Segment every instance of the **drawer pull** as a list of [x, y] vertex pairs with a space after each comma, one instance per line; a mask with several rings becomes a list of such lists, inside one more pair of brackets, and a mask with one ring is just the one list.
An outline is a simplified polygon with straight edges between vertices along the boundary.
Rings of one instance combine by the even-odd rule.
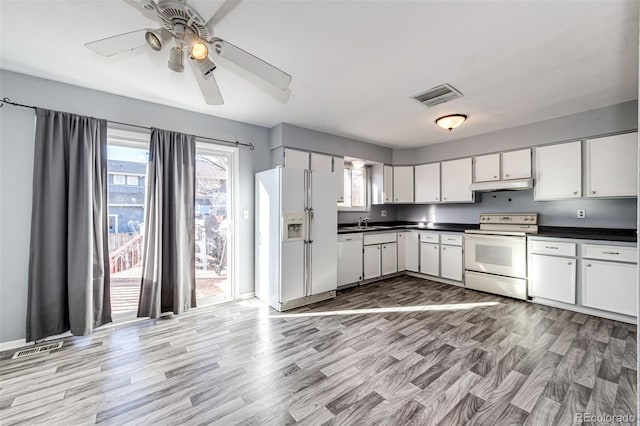
[[576, 195], [578, 194], [578, 191], [574, 191], [573, 194]]
[[350, 238], [346, 238], [348, 239], [345, 239], [345, 241], [351, 241], [354, 239]]
[[592, 266], [592, 264], [588, 264], [585, 266], [590, 267]]
[[572, 265], [572, 262], [568, 262], [567, 265]]
[[545, 246], [546, 249], [553, 249], [557, 250], [559, 248], [556, 246]]
[[445, 250], [447, 249], [444, 247], [442, 247], [443, 252]]
[[601, 253], [606, 254], [614, 255], [618, 255], [621, 253], [617, 252], [614, 252], [604, 251]]

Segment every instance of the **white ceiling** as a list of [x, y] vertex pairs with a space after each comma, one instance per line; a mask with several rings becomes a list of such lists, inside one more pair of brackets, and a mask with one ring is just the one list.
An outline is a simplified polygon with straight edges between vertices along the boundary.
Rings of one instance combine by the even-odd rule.
[[[166, 69], [167, 51], [158, 53], [145, 48], [110, 58], [100, 57], [83, 46], [85, 42], [155, 25], [122, 1], [1, 1], [1, 68], [136, 98], [269, 127], [284, 122], [396, 147], [422, 146], [624, 102], [638, 97], [638, 1], [625, 1], [425, 1], [419, 2], [243, 1], [217, 26], [217, 35], [265, 59], [293, 75], [290, 100], [285, 105], [229, 69], [219, 67], [216, 74], [225, 102], [225, 106], [205, 106], [192, 72], [178, 74]], [[409, 97], [446, 81], [464, 93], [465, 97], [428, 109]], [[468, 122], [450, 134], [434, 125], [436, 117], [450, 113], [468, 114]], [[222, 2], [186, 0], [207, 19]]]

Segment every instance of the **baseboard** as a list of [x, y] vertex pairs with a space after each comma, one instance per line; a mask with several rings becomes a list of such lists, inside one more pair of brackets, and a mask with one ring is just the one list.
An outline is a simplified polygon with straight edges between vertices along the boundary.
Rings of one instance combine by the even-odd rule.
[[239, 295], [239, 299], [242, 300], [250, 299], [255, 297], [255, 292], [247, 292], [249, 293], [244, 293]]

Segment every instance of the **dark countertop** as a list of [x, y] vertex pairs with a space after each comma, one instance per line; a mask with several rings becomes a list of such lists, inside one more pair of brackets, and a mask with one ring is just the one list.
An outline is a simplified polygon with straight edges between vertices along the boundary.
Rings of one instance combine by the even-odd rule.
[[637, 242], [637, 231], [634, 229], [597, 228], [558, 227], [544, 226], [539, 226], [538, 233], [534, 236], [541, 236], [559, 238], [565, 238], [614, 241], [627, 242]]
[[[635, 229], [597, 228], [539, 226], [538, 233], [531, 236], [541, 236], [545, 237], [578, 239], [599, 240], [627, 242], [637, 242], [637, 233]], [[338, 234], [366, 232], [375, 232], [396, 231], [405, 229], [429, 231], [456, 232], [463, 232], [469, 229], [479, 229], [479, 224], [429, 223], [421, 227], [415, 222], [393, 221], [387, 222], [372, 222], [368, 225], [375, 228], [371, 229], [364, 228], [360, 229], [353, 229], [353, 224], [342, 224], [338, 225]], [[344, 229], [346, 227], [351, 229]]]

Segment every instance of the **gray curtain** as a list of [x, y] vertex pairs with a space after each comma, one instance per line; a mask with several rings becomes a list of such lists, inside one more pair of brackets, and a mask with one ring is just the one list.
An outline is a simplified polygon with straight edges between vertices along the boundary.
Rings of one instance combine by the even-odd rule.
[[60, 112], [37, 109], [31, 230], [26, 335], [27, 341], [38, 340], [48, 336], [70, 331], [75, 335], [91, 334], [93, 328], [111, 321], [108, 243], [107, 198], [106, 121]]
[[195, 294], [195, 136], [157, 129], [152, 129], [149, 156], [145, 220], [143, 272], [138, 310], [138, 316], [156, 318], [166, 311], [178, 314], [196, 305]]

